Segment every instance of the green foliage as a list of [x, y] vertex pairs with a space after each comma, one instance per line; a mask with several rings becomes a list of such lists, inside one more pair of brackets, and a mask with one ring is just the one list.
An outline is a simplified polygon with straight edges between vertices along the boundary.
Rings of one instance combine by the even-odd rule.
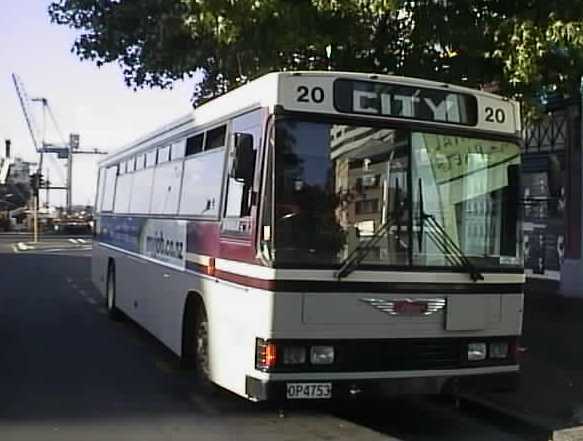
[[420, 77], [477, 87], [487, 86], [510, 96], [530, 97], [552, 93], [570, 94], [577, 89], [583, 66], [583, 6], [582, 0], [422, 0], [414, 1], [392, 0], [57, 0], [50, 5], [49, 13], [53, 22], [81, 31], [72, 49], [81, 59], [94, 61], [98, 65], [117, 61], [122, 68], [126, 83], [133, 87], [169, 87], [175, 80], [201, 72], [204, 78], [193, 97], [196, 102], [212, 97], [262, 74], [273, 70], [328, 69], [377, 72]]
[[547, 22], [537, 23], [529, 20], [514, 23], [505, 42], [495, 54], [504, 61], [504, 75], [508, 83], [507, 88], [513, 92], [528, 96], [534, 93], [543, 94], [557, 94], [568, 95], [576, 91], [580, 76], [583, 74], [583, 22], [579, 21], [564, 22], [551, 17]]

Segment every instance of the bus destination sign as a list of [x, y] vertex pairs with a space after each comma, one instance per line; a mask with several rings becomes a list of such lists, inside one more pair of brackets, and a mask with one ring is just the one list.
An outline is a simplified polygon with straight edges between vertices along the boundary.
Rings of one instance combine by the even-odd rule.
[[478, 108], [476, 98], [472, 95], [433, 89], [377, 82], [339, 79], [334, 82], [334, 106], [338, 112], [385, 116], [393, 118], [420, 120], [470, 126], [476, 126], [478, 118]]

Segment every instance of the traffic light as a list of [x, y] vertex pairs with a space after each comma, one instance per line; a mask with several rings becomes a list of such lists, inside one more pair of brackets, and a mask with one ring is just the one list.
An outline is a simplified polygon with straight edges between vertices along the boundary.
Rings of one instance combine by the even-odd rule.
[[45, 184], [44, 178], [42, 174], [43, 173], [35, 173], [31, 175], [30, 176], [30, 185], [35, 196], [38, 196], [39, 189], [43, 187]]
[[38, 176], [35, 172], [34, 174], [30, 175], [30, 185], [32, 189], [35, 194], [38, 192]]
[[76, 150], [79, 148], [80, 140], [80, 135], [78, 134], [70, 134], [69, 141], [69, 143], [70, 149], [75, 150]]

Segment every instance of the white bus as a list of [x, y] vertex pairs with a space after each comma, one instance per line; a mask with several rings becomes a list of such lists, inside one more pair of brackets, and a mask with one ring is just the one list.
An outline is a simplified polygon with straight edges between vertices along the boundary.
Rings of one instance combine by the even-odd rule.
[[140, 324], [208, 380], [249, 399], [326, 399], [380, 390], [387, 392], [435, 392], [487, 384], [508, 385], [518, 376], [517, 345], [521, 331], [524, 275], [518, 213], [520, 120], [518, 104], [494, 95], [455, 86], [409, 78], [340, 72], [289, 72], [269, 74], [196, 108], [193, 113], [155, 131], [104, 159], [100, 164], [96, 208], [96, 237], [92, 262], [93, 278], [113, 318], [123, 314]]

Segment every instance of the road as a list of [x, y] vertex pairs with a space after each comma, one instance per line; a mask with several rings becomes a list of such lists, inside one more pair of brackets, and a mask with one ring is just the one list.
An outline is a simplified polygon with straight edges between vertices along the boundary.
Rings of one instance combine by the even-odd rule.
[[456, 409], [452, 401], [419, 397], [356, 403], [342, 406], [301, 403], [282, 409], [274, 405], [254, 404], [217, 388], [209, 390], [196, 383], [191, 372], [180, 370], [175, 356], [147, 333], [131, 322], [112, 322], [107, 318], [102, 300], [90, 282], [90, 238], [77, 239], [54, 237], [38, 246], [26, 246], [27, 238], [20, 235], [0, 234], [0, 385], [0, 441], [10, 441], [173, 440], [276, 440], [290, 441], [321, 440], [411, 440], [537, 440], [545, 438], [520, 423], [475, 409]]

